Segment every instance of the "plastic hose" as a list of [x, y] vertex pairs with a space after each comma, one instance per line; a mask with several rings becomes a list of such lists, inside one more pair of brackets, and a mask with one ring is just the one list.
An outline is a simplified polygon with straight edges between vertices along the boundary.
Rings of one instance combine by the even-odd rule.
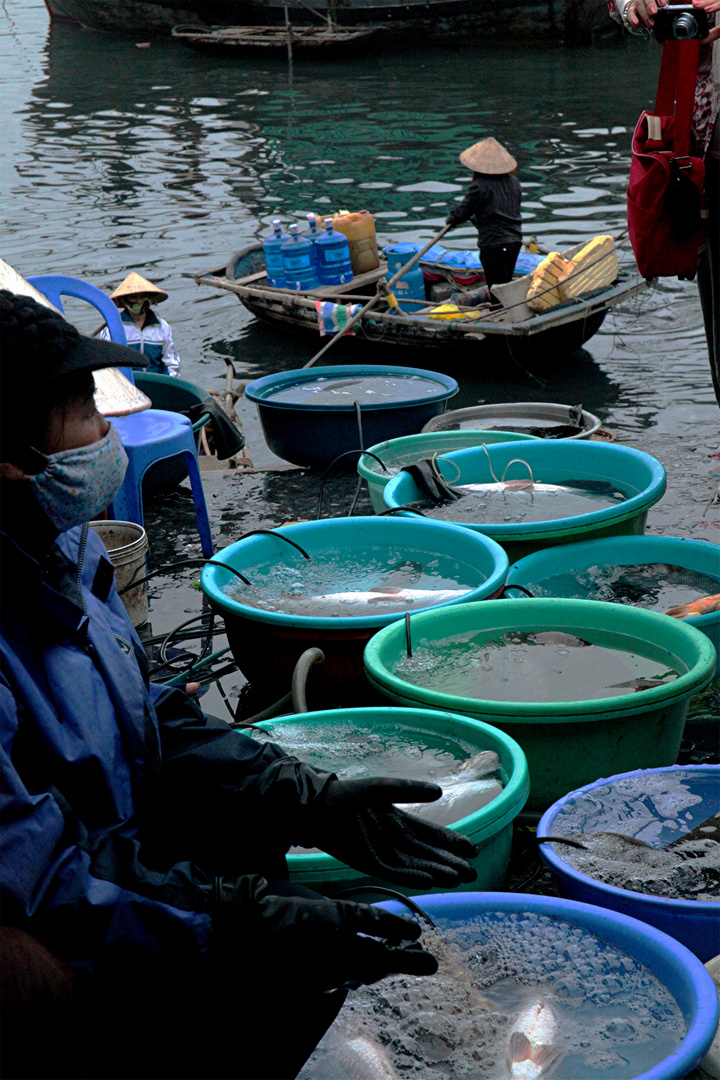
[[291, 696], [294, 713], [304, 713], [309, 712], [306, 697], [306, 687], [309, 674], [314, 666], [324, 664], [326, 655], [318, 648], [314, 647], [303, 652], [296, 664], [293, 672], [291, 684]]

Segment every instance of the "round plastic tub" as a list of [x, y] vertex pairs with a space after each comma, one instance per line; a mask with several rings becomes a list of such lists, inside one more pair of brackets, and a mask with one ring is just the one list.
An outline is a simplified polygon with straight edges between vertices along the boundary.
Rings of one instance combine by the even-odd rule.
[[[365, 644], [378, 629], [403, 616], [403, 612], [368, 614], [366, 609], [359, 616], [333, 617], [314, 617], [260, 609], [228, 596], [226, 586], [240, 584], [234, 575], [218, 566], [208, 565], [202, 570], [201, 585], [211, 604], [223, 615], [228, 639], [238, 666], [248, 679], [271, 685], [281, 693], [289, 689], [293, 669], [300, 655], [311, 646], [324, 651], [323, 684], [329, 696], [338, 695], [338, 703], [357, 703], [354, 693], [366, 686], [362, 655]], [[274, 531], [298, 543], [314, 560], [336, 563], [343, 557], [356, 565], [371, 546], [388, 549], [389, 572], [392, 547], [402, 549], [403, 559], [425, 563], [450, 560], [464, 564], [474, 587], [460, 597], [446, 602], [454, 604], [480, 600], [498, 594], [507, 573], [507, 556], [493, 540], [460, 528], [429, 521], [375, 517], [329, 519], [286, 526]], [[274, 535], [254, 535], [227, 547], [214, 557], [242, 572], [253, 581], [253, 567], [277, 560], [303, 566], [303, 555]]]
[[[515, 425], [521, 433], [531, 433], [533, 428], [546, 428], [572, 426], [571, 406], [553, 403], [519, 402], [476, 406], [450, 411], [439, 417], [431, 419], [423, 428], [424, 432], [474, 429], [496, 427], [505, 430], [514, 430]], [[572, 439], [589, 439], [601, 426], [601, 419], [583, 409], [581, 416], [582, 423], [578, 432], [563, 437]]]
[[[419, 432], [425, 422], [446, 409], [448, 400], [458, 392], [458, 383], [451, 377], [423, 369], [383, 365], [339, 365], [293, 370], [266, 376], [245, 386], [245, 396], [256, 404], [266, 441], [271, 450], [280, 457], [298, 465], [325, 468], [341, 454], [361, 449], [354, 396], [361, 405], [363, 440], [365, 447], [390, 438]], [[281, 392], [322, 379], [347, 381], [378, 376], [404, 379], [419, 378], [437, 383], [436, 392], [419, 396], [409, 380], [405, 395], [382, 401], [369, 399], [359, 387], [357, 395], [349, 394], [343, 403], [293, 403], [273, 400]], [[356, 459], [350, 458], [343, 463], [347, 467], [355, 468]]]
[[[260, 724], [282, 746], [283, 727], [290, 725], [313, 731], [328, 725], [345, 724], [350, 732], [358, 728], [371, 729], [373, 733], [392, 732], [400, 725], [412, 735], [417, 734], [417, 743], [424, 748], [430, 746], [449, 750], [461, 759], [463, 743], [475, 748], [476, 752], [491, 750], [497, 753], [507, 781], [502, 793], [485, 806], [450, 826], [478, 846], [479, 852], [473, 863], [478, 875], [476, 881], [459, 889], [493, 889], [502, 887], [510, 856], [513, 820], [522, 809], [530, 787], [524, 753], [513, 739], [494, 728], [462, 716], [422, 709], [400, 709], [381, 707], [321, 711], [286, 717]], [[373, 885], [390, 886], [389, 882], [362, 874], [323, 852], [287, 855], [290, 878], [328, 895], [345, 888], [360, 887], [371, 889]], [[303, 759], [316, 767], [326, 767], [304, 754]], [[413, 890], [400, 890], [410, 894]]]
[[[695, 956], [671, 937], [637, 919], [582, 903], [543, 896], [499, 893], [455, 894], [416, 896], [414, 901], [443, 929], [467, 923], [484, 914], [497, 913], [497, 918], [508, 919], [528, 914], [560, 920], [594, 935], [625, 953], [646, 967], [672, 994], [683, 1016], [687, 1032], [680, 1044], [660, 1063], [636, 1076], [633, 1080], [681, 1080], [701, 1061], [711, 1044], [718, 1024], [718, 998], [712, 978]], [[377, 905], [398, 914], [409, 914], [404, 905], [397, 901], [386, 901]], [[558, 966], [566, 967], [568, 961], [564, 954], [558, 956]]]
[[[539, 549], [590, 538], [643, 533], [648, 510], [662, 497], [666, 488], [666, 475], [662, 464], [648, 454], [622, 446], [570, 440], [552, 441], [536, 440], [527, 443], [520, 449], [514, 444], [508, 443], [449, 452], [438, 464], [442, 475], [454, 485], [491, 482], [507, 473], [507, 479], [528, 478], [528, 470], [518, 463], [507, 469], [513, 459], [522, 459], [532, 471], [533, 477], [546, 484], [576, 482], [610, 482], [628, 495], [622, 502], [575, 516], [545, 521], [510, 523], [462, 523], [459, 511], [456, 523], [490, 536], [504, 547], [513, 562]], [[401, 507], [423, 498], [413, 478], [408, 473], [400, 473], [389, 481], [382, 493], [387, 508]]]
[[[664, 563], [720, 579], [720, 550], [717, 545], [706, 541], [673, 537], [651, 536], [626, 536], [581, 542], [536, 552], [513, 564], [509, 571], [507, 585], [519, 584], [534, 595], [587, 599], [597, 599], [597, 590], [578, 582], [576, 575], [594, 566], [604, 565], [631, 566], [645, 566], [656, 563]], [[720, 611], [683, 619], [685, 623], [703, 631], [712, 641], [718, 655], [716, 673], [720, 675]]]
[[[667, 933], [687, 947], [704, 963], [718, 953], [718, 928], [720, 924], [720, 902], [673, 899], [622, 889], [586, 875], [564, 861], [560, 845], [543, 844], [540, 849], [544, 861], [559, 878], [564, 895], [572, 899], [598, 905], [637, 918]], [[720, 765], [699, 765], [635, 771], [612, 776], [571, 792], [553, 804], [543, 816], [538, 827], [538, 836], [578, 834], [577, 827], [564, 824], [571, 819], [577, 822], [577, 814], [583, 811], [583, 803], [587, 803], [587, 816], [579, 834], [612, 831], [644, 839], [641, 832], [649, 827], [658, 832], [665, 817], [653, 802], [651, 792], [643, 801], [643, 812], [652, 813], [654, 824], [649, 823], [647, 818], [632, 828], [628, 821], [629, 811], [624, 800], [615, 815], [607, 810], [602, 812], [593, 805], [593, 795], [599, 789], [619, 787], [636, 778], [647, 779], [649, 783], [665, 774], [688, 777], [695, 793], [702, 796], [688, 815], [688, 832], [720, 810]], [[660, 847], [678, 837], [678, 833], [660, 834], [664, 843], [652, 845]]]
[[454, 450], [503, 442], [536, 441], [536, 437], [498, 431], [442, 431], [421, 433], [385, 441], [368, 449], [382, 460], [388, 471], [384, 470], [377, 460], [365, 454], [360, 457], [357, 467], [358, 474], [367, 482], [372, 505], [376, 513], [380, 513], [386, 509], [383, 499], [383, 489], [394, 474], [404, 466], [437, 453], [442, 454]]
[[369, 682], [398, 705], [437, 708], [469, 715], [502, 728], [520, 744], [527, 755], [531, 784], [528, 810], [542, 811], [569, 790], [591, 782], [604, 773], [674, 764], [677, 758], [691, 696], [708, 685], [715, 668], [715, 650], [705, 635], [696, 629], [649, 611], [596, 601], [539, 599], [529, 600], [496, 600], [463, 606], [452, 611], [435, 610], [410, 617], [412, 649], [468, 632], [479, 633], [481, 641], [495, 640], [504, 633], [558, 631], [577, 636], [589, 642], [644, 655], [683, 672], [674, 682], [612, 697], [556, 702], [490, 700], [457, 696], [413, 684], [394, 675], [394, 668], [407, 649], [405, 625], [395, 624], [382, 629], [368, 644], [364, 653]]

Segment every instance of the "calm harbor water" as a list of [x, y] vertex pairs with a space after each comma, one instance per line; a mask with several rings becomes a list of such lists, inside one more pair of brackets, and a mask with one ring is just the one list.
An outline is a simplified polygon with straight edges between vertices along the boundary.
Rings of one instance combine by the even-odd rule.
[[[172, 323], [186, 378], [220, 390], [226, 377], [223, 357], [232, 357], [242, 379], [302, 365], [317, 348], [316, 340], [286, 337], [260, 326], [232, 296], [194, 285], [192, 273], [226, 264], [229, 254], [259, 237], [275, 215], [286, 221], [307, 211], [366, 208], [375, 213], [381, 242], [431, 237], [469, 179], [456, 158], [462, 147], [492, 132], [516, 154], [523, 186], [525, 230], [547, 247], [564, 247], [599, 233], [625, 231], [624, 196], [632, 125], [654, 96], [659, 49], [637, 41], [585, 48], [470, 45], [434, 49], [430, 43], [341, 62], [296, 61], [292, 84], [283, 60], [213, 59], [195, 53], [175, 41], [156, 39], [142, 49], [135, 40], [50, 21], [41, 0], [5, 0], [0, 13], [0, 47], [5, 87], [2, 180], [4, 198], [3, 257], [24, 274], [59, 272], [79, 276], [109, 290], [134, 267], [171, 292], [161, 312]], [[717, 412], [711, 388], [696, 285], [668, 280], [609, 315], [603, 328], [572, 361], [555, 370], [521, 371], [508, 360], [466, 371], [453, 407], [506, 400], [581, 401], [621, 438], [658, 456], [670, 471], [669, 493], [650, 518], [650, 529], [707, 537], [702, 514], [716, 487]], [[240, 403], [252, 458], [259, 466], [274, 461], [262, 441], [252, 406]], [[462, 226], [449, 235], [453, 247], [473, 246], [473, 228]], [[412, 354], [400, 362], [433, 367], [433, 353]], [[366, 361], [376, 362], [379, 354], [368, 344]], [[83, 315], [87, 329], [98, 322]]]

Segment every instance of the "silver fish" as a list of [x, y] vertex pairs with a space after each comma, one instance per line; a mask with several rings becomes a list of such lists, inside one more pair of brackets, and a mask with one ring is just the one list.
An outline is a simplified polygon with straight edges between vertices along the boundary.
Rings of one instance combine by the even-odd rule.
[[537, 1080], [549, 1076], [564, 1054], [555, 1044], [559, 1029], [558, 1017], [546, 999], [536, 998], [518, 1016], [510, 1036], [506, 1060], [507, 1075], [510, 1080]]
[[391, 1060], [383, 1048], [366, 1037], [360, 1036], [350, 1039], [342, 1044], [337, 1053], [337, 1062], [351, 1080], [398, 1080], [397, 1075]]
[[378, 586], [366, 591], [359, 590], [317, 595], [307, 598], [317, 603], [343, 603], [351, 606], [378, 605], [390, 603], [403, 604], [418, 604], [431, 605], [455, 599], [468, 593], [469, 589], [416, 589], [385, 586]]
[[500, 759], [496, 752], [490, 751], [481, 751], [461, 764], [459, 768], [452, 775], [451, 783], [477, 779], [499, 770], [500, 766]]
[[404, 804], [400, 807], [407, 812], [439, 825], [447, 826], [475, 812], [489, 803], [503, 792], [502, 784], [496, 779], [487, 778], [476, 780], [469, 780], [444, 787], [441, 798], [431, 803]]

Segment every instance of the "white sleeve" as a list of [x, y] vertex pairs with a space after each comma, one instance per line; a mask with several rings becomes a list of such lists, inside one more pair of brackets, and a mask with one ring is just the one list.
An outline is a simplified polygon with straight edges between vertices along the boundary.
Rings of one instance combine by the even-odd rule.
[[110, 340], [110, 333], [107, 325], [102, 328], [102, 331], [96, 336], [103, 340]]
[[172, 377], [176, 377], [179, 375], [180, 363], [180, 359], [176, 351], [173, 341], [172, 334], [172, 330], [168, 322], [164, 319], [160, 319], [161, 333], [162, 331], [163, 348], [162, 361], [167, 370], [167, 374]]

